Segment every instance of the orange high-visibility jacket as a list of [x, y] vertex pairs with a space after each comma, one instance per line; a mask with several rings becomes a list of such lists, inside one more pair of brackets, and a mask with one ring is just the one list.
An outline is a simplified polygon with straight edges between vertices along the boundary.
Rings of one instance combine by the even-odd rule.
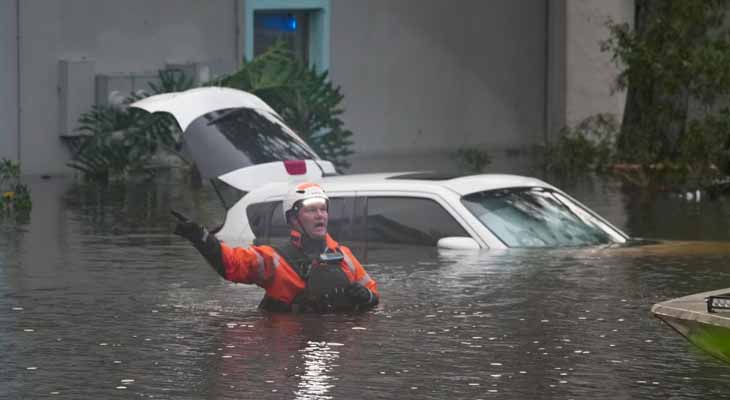
[[[273, 247], [265, 245], [233, 248], [221, 243], [222, 262], [225, 269], [225, 279], [238, 283], [255, 284], [266, 290], [266, 296], [290, 305], [296, 296], [306, 288], [307, 284], [284, 258]], [[327, 234], [326, 239], [326, 246], [332, 251], [338, 250], [345, 256], [340, 263], [340, 267], [350, 281], [359, 283], [370, 290], [374, 296], [379, 297], [376, 283], [369, 275], [347, 247], [340, 245]], [[298, 236], [298, 231], [292, 234]]]

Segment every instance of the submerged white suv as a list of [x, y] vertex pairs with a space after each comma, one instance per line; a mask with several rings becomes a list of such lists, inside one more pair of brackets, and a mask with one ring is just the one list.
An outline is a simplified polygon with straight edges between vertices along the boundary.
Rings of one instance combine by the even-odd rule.
[[373, 243], [432, 245], [449, 248], [504, 248], [581, 246], [627, 242], [627, 235], [562, 191], [540, 180], [523, 176], [487, 174], [456, 177], [438, 176], [431, 173], [411, 172], [338, 175], [330, 162], [321, 160], [308, 145], [297, 136], [267, 104], [251, 94], [228, 88], [209, 87], [148, 97], [131, 105], [152, 112], [169, 112], [175, 117], [183, 133], [183, 145], [204, 177], [210, 180], [227, 210], [225, 223], [215, 232], [220, 239], [232, 244], [271, 243], [288, 238], [288, 231], [281, 208], [282, 200], [292, 182], [317, 181], [330, 197], [329, 230], [334, 239], [357, 246]]

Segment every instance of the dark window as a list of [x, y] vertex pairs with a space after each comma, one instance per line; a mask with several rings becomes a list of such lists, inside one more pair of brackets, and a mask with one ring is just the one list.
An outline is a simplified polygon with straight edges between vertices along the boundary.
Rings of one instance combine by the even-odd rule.
[[266, 111], [244, 108], [234, 108], [211, 112], [197, 118], [187, 127], [183, 136], [186, 150], [191, 154], [203, 177], [217, 177], [225, 173], [244, 167], [273, 161], [319, 159], [312, 149], [300, 138], [282, 123], [277, 116]]
[[209, 129], [215, 129], [224, 135], [233, 146], [248, 157], [252, 164], [257, 164], [285, 159], [299, 159], [316, 158], [310, 148], [298, 137], [284, 126], [274, 114], [264, 115], [265, 112], [247, 108], [237, 108], [212, 112], [202, 117], [208, 120], [207, 125]]
[[268, 240], [269, 232], [268, 234], [269, 222], [271, 219], [272, 213], [278, 202], [265, 202], [263, 203], [259, 203], [251, 204], [246, 208], [247, 218], [252, 231], [256, 238], [258, 243], [263, 240], [264, 241]]
[[285, 42], [290, 50], [292, 50], [296, 58], [307, 64], [309, 60], [308, 50], [309, 46], [308, 40], [309, 36], [309, 21], [310, 17], [308, 11], [290, 11], [258, 11], [254, 12], [254, 57], [263, 53], [277, 41], [281, 41]]
[[225, 209], [227, 210], [231, 207], [247, 193], [236, 188], [217, 178], [212, 178], [210, 181], [215, 191], [222, 203]]
[[398, 244], [435, 245], [440, 238], [453, 236], [472, 237], [463, 228], [443, 207], [433, 200], [421, 198], [399, 197], [368, 197], [367, 202], [367, 236], [365, 240]]
[[[252, 204], [247, 207], [247, 216], [252, 230], [256, 238], [256, 244], [275, 244], [288, 239], [291, 229], [287, 223], [283, 215], [281, 201], [274, 201], [261, 203]], [[350, 197], [344, 197], [340, 198], [331, 198], [329, 212], [328, 233], [337, 241], [349, 240], [353, 227], [352, 222], [354, 198]]]
[[341, 198], [331, 198], [330, 203], [328, 227], [329, 234], [337, 241], [348, 241], [352, 239], [354, 197], [343, 197]]
[[273, 210], [271, 217], [269, 232], [269, 239], [277, 239], [275, 238], [284, 239], [288, 239], [290, 234], [291, 230], [286, 221], [283, 214], [281, 201], [277, 201]]

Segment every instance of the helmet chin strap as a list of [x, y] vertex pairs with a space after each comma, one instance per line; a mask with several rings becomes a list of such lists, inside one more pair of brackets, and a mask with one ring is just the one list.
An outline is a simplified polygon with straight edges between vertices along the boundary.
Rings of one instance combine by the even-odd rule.
[[297, 229], [303, 236], [303, 238], [311, 239], [311, 237], [306, 230], [303, 225], [297, 213], [297, 214], [295, 217], [298, 227], [298, 229]]
[[[296, 222], [299, 228], [294, 227], [302, 236], [302, 246], [305, 250], [305, 253], [307, 250], [315, 250], [318, 252], [322, 251], [326, 242], [324, 238], [320, 239], [316, 239], [312, 237], [306, 230], [301, 222], [297, 213], [295, 217]], [[308, 248], [307, 244], [312, 245], [316, 244], [318, 248], [314, 249]]]

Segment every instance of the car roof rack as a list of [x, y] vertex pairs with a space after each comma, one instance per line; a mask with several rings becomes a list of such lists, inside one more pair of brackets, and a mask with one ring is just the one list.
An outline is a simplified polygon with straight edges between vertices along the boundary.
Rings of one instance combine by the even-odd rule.
[[403, 174], [390, 176], [386, 178], [390, 180], [395, 179], [422, 180], [448, 180], [464, 176], [461, 175], [449, 173], [430, 171], [422, 171], [420, 172], [411, 172]]

